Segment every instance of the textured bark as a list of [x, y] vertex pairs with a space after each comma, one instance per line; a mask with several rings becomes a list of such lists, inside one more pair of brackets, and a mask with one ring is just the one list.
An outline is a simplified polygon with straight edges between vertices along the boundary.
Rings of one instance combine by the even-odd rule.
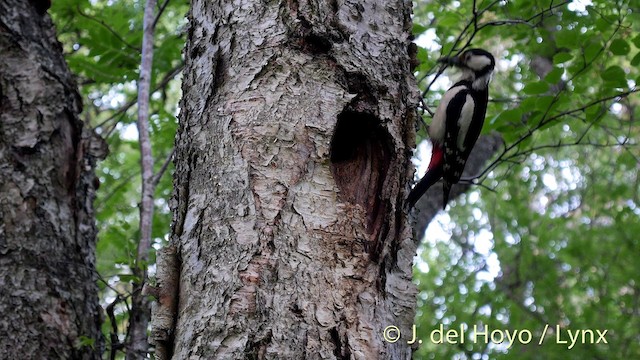
[[[411, 282], [412, 262], [416, 247], [402, 206], [413, 170], [409, 160], [413, 146], [418, 92], [410, 67], [411, 1], [298, 1], [266, 2], [241, 0], [230, 3], [192, 1], [179, 132], [177, 137], [173, 237], [180, 261], [179, 301], [173, 358], [340, 359], [402, 359], [411, 357], [409, 330], [414, 318], [416, 289]], [[407, 329], [401, 340], [393, 344], [385, 343], [381, 332], [388, 324]]]
[[[83, 129], [77, 114], [81, 111], [81, 101], [64, 60], [50, 18], [37, 13], [43, 10], [34, 1], [0, 0], [0, 295], [0, 357], [4, 359], [99, 359], [103, 342], [100, 333], [100, 318], [94, 262], [96, 231], [93, 214], [94, 178], [93, 168], [97, 158], [107, 154], [103, 142]], [[83, 341], [92, 341], [94, 346], [82, 346]]]
[[175, 246], [168, 246], [157, 251], [157, 271], [156, 275], [157, 287], [153, 287], [149, 286], [145, 287], [144, 295], [153, 295], [157, 301], [153, 305], [153, 314], [152, 331], [150, 335], [151, 343], [155, 345], [155, 359], [160, 360], [169, 359], [173, 351], [173, 344], [174, 340], [179, 280], [179, 262]]

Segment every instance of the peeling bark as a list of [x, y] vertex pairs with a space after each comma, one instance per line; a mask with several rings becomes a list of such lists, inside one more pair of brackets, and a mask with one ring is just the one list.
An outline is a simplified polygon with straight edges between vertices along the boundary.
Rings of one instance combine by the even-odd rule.
[[153, 295], [157, 301], [153, 304], [152, 311], [153, 316], [152, 327], [152, 331], [150, 337], [151, 343], [155, 345], [155, 359], [159, 360], [170, 359], [173, 353], [173, 348], [177, 310], [179, 278], [179, 260], [174, 246], [167, 246], [157, 252], [157, 261], [156, 263], [158, 270], [156, 274], [157, 286], [153, 287], [148, 286], [144, 288], [143, 295]]
[[40, 17], [44, 7], [31, 2], [12, 0], [0, 0], [0, 290], [0, 354], [6, 359], [99, 359], [103, 345], [100, 330], [101, 311], [98, 303], [94, 255], [96, 236], [93, 208], [95, 193], [93, 172], [96, 161], [106, 155], [106, 144], [90, 131], [85, 129], [78, 117], [81, 107], [80, 98], [65, 62], [50, 19], [47, 15]]
[[410, 69], [411, 1], [298, 1], [276, 2], [236, 1], [232, 4], [196, 0], [192, 3], [179, 131], [176, 142], [176, 191], [172, 204], [174, 218], [171, 242], [178, 250], [180, 277], [178, 312], [173, 358], [340, 359], [402, 359], [411, 357], [410, 331], [394, 344], [384, 343], [382, 332], [388, 324], [410, 329], [415, 311], [415, 286], [411, 283], [412, 261], [416, 248], [402, 205], [413, 170], [409, 160], [413, 146], [418, 90]]

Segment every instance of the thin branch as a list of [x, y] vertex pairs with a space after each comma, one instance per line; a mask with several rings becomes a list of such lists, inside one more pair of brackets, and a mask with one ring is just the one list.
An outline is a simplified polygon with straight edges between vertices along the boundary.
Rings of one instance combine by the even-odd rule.
[[[546, 13], [552, 13], [555, 9], [563, 6], [568, 4], [572, 2], [571, 0], [566, 0], [556, 4], [551, 3], [549, 7], [541, 12], [532, 16], [525, 20], [526, 22], [530, 22], [534, 19], [538, 17], [539, 17], [543, 18]], [[542, 20], [543, 19], [539, 20], [542, 21]]]
[[434, 116], [434, 113], [426, 103], [425, 104], [424, 98], [423, 96], [420, 100], [420, 103], [421, 115], [423, 115], [425, 111], [432, 117]]
[[431, 87], [435, 82], [439, 76], [443, 73], [446, 68], [446, 65], [441, 65], [438, 70], [433, 79], [432, 80], [421, 94], [421, 98], [425, 98], [426, 94], [429, 92]]
[[477, 32], [478, 28], [478, 17], [476, 0], [473, 0], [472, 6], [472, 10], [474, 23], [473, 22], [474, 28], [474, 32]]
[[617, 147], [621, 145], [614, 143], [605, 143], [603, 144], [590, 142], [586, 143], [579, 141], [569, 143], [564, 143], [560, 142], [560, 143], [540, 145], [529, 148], [519, 153], [513, 155], [522, 156], [527, 156], [537, 151], [545, 149], [554, 149], [570, 147], [577, 146], [588, 146], [596, 148], [600, 148]]
[[110, 129], [100, 134], [102, 135], [104, 139], [108, 139], [116, 129], [118, 124], [120, 123], [125, 116], [126, 114], [126, 112], [121, 112], [117, 118], [118, 118], [116, 122], [114, 122]]
[[480, 28], [483, 28], [489, 26], [513, 25], [526, 25], [532, 28], [536, 28], [536, 25], [529, 22], [525, 20], [519, 20], [516, 19], [512, 20], [502, 20], [492, 21], [485, 23], [480, 26]]
[[138, 83], [138, 117], [137, 124], [141, 155], [142, 185], [140, 208], [140, 238], [138, 244], [136, 262], [132, 272], [139, 278], [139, 282], [134, 284], [129, 329], [126, 360], [146, 359], [148, 348], [147, 330], [150, 314], [150, 306], [148, 301], [141, 291], [147, 279], [147, 267], [152, 237], [152, 224], [154, 205], [154, 182], [152, 147], [150, 138], [149, 121], [150, 93], [153, 57], [154, 24], [156, 0], [147, 0], [144, 10], [142, 52], [140, 70], [140, 77]]
[[[469, 45], [477, 33], [482, 28], [477, 26], [477, 19], [490, 9], [495, 5], [501, 1], [499, 0], [495, 0], [482, 10], [478, 12], [474, 12], [474, 17], [467, 25], [463, 30], [463, 31], [458, 37], [454, 43], [454, 45], [451, 50], [452, 52], [462, 39], [462, 35], [467, 31], [471, 24], [474, 24], [474, 30], [465, 43], [461, 48], [464, 49], [469, 46]], [[450, 51], [449, 57], [451, 53]]]
[[152, 25], [153, 29], [155, 29], [159, 20], [161, 16], [165, 10], [170, 0], [165, 0], [165, 1], [160, 7], [157, 14], [156, 15]]
[[488, 100], [489, 102], [498, 103], [519, 103], [526, 99], [525, 97], [517, 97], [513, 98], [493, 98]]
[[470, 182], [470, 183], [481, 187], [486, 189], [491, 192], [496, 193], [496, 191], [495, 189], [490, 187], [486, 185], [481, 182], [473, 181]]
[[[98, 281], [103, 283], [106, 288], [108, 288], [113, 291], [116, 295], [121, 296], [123, 296], [123, 294], [117, 289], [110, 284], [109, 283], [98, 271], [94, 271]], [[128, 297], [129, 296], [124, 296], [124, 298]], [[107, 276], [110, 277], [112, 276]]]
[[130, 175], [123, 179], [121, 183], [114, 187], [108, 194], [103, 197], [100, 198], [100, 203], [96, 204], [95, 207], [95, 212], [99, 214], [102, 210], [103, 206], [105, 206], [109, 199], [119, 191], [126, 186], [129, 185], [131, 180], [138, 175], [140, 174], [136, 172], [136, 173]]
[[115, 316], [115, 306], [119, 303], [125, 300], [117, 293], [115, 300], [106, 307], [105, 311], [108, 317], [111, 324], [111, 331], [109, 332], [110, 338], [110, 360], [115, 360], [117, 352], [118, 351], [123, 349], [123, 345], [120, 341], [118, 337], [118, 323]]
[[153, 183], [154, 191], [155, 189], [159, 183], [164, 173], [165, 173], [169, 166], [172, 160], [175, 153], [175, 146], [170, 153], [166, 158], [161, 168], [155, 175], [153, 181]]
[[138, 85], [138, 130], [141, 153], [142, 183], [141, 218], [141, 237], [138, 249], [138, 266], [147, 262], [151, 238], [151, 220], [153, 209], [153, 161], [148, 120], [149, 118], [149, 110], [150, 88], [153, 54], [153, 45], [154, 29], [152, 25], [154, 16], [153, 12], [156, 4], [156, 0], [147, 0], [144, 15], [144, 30], [142, 56], [140, 74]]

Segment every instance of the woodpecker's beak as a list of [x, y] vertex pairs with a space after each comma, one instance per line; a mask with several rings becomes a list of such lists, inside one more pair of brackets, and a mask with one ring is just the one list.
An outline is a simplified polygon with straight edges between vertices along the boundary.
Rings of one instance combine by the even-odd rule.
[[460, 56], [455, 56], [453, 57], [445, 57], [438, 59], [439, 64], [440, 63], [443, 63], [452, 66], [462, 66], [462, 62], [461, 61]]

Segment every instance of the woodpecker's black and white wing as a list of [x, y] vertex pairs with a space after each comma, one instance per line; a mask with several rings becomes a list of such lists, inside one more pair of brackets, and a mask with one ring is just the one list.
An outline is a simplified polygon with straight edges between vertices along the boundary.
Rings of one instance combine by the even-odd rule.
[[444, 146], [444, 161], [443, 176], [446, 181], [450, 183], [457, 183], [460, 178], [466, 162], [469, 151], [475, 141], [469, 141], [470, 131], [474, 118], [475, 102], [468, 89], [466, 88], [457, 93], [447, 106]]

